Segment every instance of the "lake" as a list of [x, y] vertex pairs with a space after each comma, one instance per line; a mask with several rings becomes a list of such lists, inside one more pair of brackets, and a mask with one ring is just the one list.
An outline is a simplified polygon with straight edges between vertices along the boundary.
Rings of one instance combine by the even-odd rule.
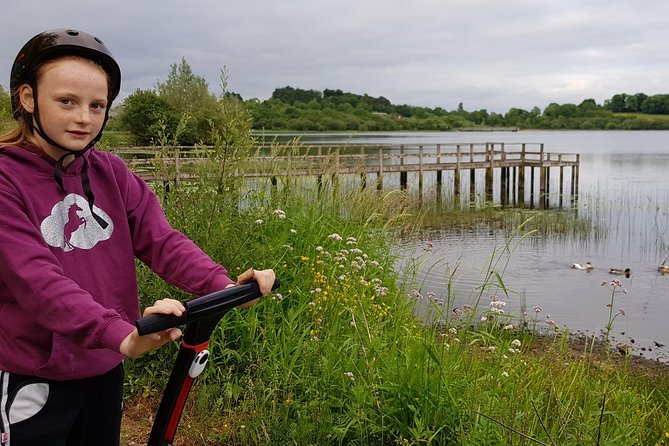
[[[627, 293], [616, 294], [614, 309], [625, 311], [616, 317], [611, 335], [612, 343], [624, 342], [632, 345], [636, 354], [669, 362], [669, 276], [658, 273], [657, 268], [669, 255], [669, 131], [520, 131], [516, 132], [444, 132], [396, 133], [327, 133], [302, 135], [302, 141], [324, 143], [444, 144], [497, 142], [512, 143], [543, 143], [547, 153], [580, 153], [579, 199], [574, 212], [601, 228], [593, 233], [572, 237], [530, 236], [521, 241], [512, 253], [498, 256], [502, 276], [509, 295], [496, 291], [507, 303], [506, 312], [518, 315], [524, 310], [534, 317], [533, 306], [540, 306], [543, 310], [538, 315], [543, 321], [548, 316], [562, 327], [567, 327], [573, 332], [597, 334], [607, 325], [611, 292], [600, 283], [618, 277]], [[461, 308], [476, 301], [492, 254], [497, 253], [508, 240], [505, 231], [481, 227], [465, 229], [442, 227], [397, 242], [405, 267], [414, 260], [420, 261], [417, 279], [422, 295], [432, 292], [446, 299], [446, 286], [453, 271], [451, 282], [453, 288], [452, 305]], [[572, 269], [571, 264], [591, 261], [595, 268], [588, 272]], [[631, 268], [631, 277], [609, 275], [609, 268]], [[491, 290], [486, 290], [480, 301], [486, 308]]]

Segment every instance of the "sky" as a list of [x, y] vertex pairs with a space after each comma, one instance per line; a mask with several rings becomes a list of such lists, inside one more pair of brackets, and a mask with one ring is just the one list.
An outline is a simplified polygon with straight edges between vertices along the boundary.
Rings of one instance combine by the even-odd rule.
[[137, 89], [149, 89], [166, 80], [171, 65], [185, 58], [195, 74], [206, 79], [213, 94], [220, 94], [220, 70], [227, 67], [229, 88], [246, 99], [268, 100], [275, 88], [288, 86], [304, 89], [340, 89], [346, 92], [385, 97], [393, 103], [456, 110], [460, 103], [467, 111], [484, 110], [505, 114], [510, 108], [543, 109], [551, 103], [578, 103], [593, 98], [600, 105], [617, 93], [669, 94], [669, 1], [661, 0], [323, 0], [240, 1], [218, 0], [4, 0], [0, 20], [0, 85], [8, 88], [10, 68], [21, 46], [38, 32], [58, 28], [75, 28], [94, 34], [105, 42], [119, 63], [124, 74], [120, 100]]

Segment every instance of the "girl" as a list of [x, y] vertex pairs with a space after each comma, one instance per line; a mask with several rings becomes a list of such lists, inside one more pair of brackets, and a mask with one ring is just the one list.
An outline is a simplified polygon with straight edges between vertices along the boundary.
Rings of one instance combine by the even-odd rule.
[[[192, 294], [202, 295], [234, 285], [225, 268], [215, 263], [190, 240], [170, 226], [154, 194], [119, 158], [92, 148], [102, 135], [112, 103], [120, 91], [121, 70], [101, 39], [80, 31], [63, 29], [44, 32], [30, 39], [18, 54], [11, 70], [10, 87], [16, 129], [0, 137], [0, 374], [0, 446], [119, 445], [123, 377], [122, 360], [153, 350], [181, 336], [179, 329], [170, 329], [158, 334], [139, 336], [132, 322], [140, 317], [134, 256], [144, 262], [164, 280]], [[162, 299], [144, 311], [144, 315], [159, 313], [181, 315], [185, 308], [178, 300]], [[264, 295], [268, 294], [274, 281], [273, 270], [249, 270], [240, 281], [257, 280]]]

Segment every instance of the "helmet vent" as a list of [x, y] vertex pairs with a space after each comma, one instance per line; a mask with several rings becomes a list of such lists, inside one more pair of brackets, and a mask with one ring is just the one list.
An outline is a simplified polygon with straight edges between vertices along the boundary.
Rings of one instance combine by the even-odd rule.
[[71, 36], [76, 36], [80, 33], [78, 31], [74, 30], [67, 30], [66, 33]]
[[101, 44], [105, 44], [97, 37], [94, 37], [94, 40], [99, 43]]

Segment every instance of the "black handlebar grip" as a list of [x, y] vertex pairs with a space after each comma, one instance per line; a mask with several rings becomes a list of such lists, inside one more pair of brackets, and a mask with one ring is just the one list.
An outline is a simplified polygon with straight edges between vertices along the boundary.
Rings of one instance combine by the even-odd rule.
[[[205, 317], [216, 315], [222, 316], [224, 313], [237, 306], [262, 296], [256, 281], [247, 283], [228, 288], [185, 302], [186, 311], [181, 316], [177, 316], [170, 314], [154, 314], [140, 319], [135, 322], [139, 335], [145, 335], [199, 320]], [[278, 277], [274, 283], [272, 289], [276, 289], [280, 283]]]
[[172, 314], [154, 314], [140, 319], [135, 322], [136, 327], [140, 336], [157, 332], [182, 325], [187, 322], [187, 313], [185, 312], [180, 316], [176, 316]]

